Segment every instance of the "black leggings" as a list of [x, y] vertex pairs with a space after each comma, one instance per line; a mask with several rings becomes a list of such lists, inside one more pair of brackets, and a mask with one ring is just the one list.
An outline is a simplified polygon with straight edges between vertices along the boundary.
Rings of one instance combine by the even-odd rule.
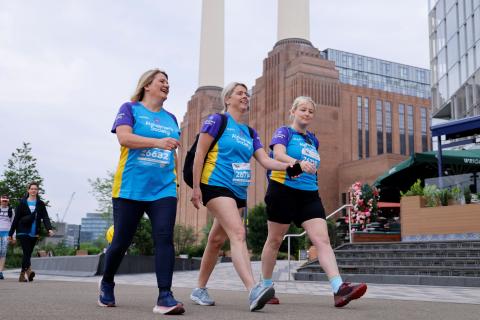
[[152, 236], [154, 241], [155, 251], [155, 266], [158, 288], [166, 290], [170, 290], [172, 282], [173, 273], [175, 258], [173, 239], [173, 233], [176, 216], [177, 199], [174, 197], [168, 197], [153, 201], [138, 201], [119, 198], [113, 198], [114, 234], [112, 242], [107, 251], [105, 259], [105, 266], [103, 280], [107, 282], [112, 282], [120, 264], [127, 250], [131, 243], [139, 222], [144, 213], [148, 215], [152, 228]]
[[37, 242], [37, 237], [31, 237], [27, 235], [23, 236], [17, 237], [19, 241], [22, 248], [23, 253], [22, 262], [22, 271], [24, 271], [28, 269], [31, 265], [31, 256], [34, 248]]

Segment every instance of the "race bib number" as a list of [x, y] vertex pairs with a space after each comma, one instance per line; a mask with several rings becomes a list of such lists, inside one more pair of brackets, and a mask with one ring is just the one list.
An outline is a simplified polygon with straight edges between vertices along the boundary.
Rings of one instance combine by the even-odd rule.
[[317, 151], [315, 150], [307, 147], [302, 149], [302, 154], [303, 160], [308, 161], [316, 166], [318, 166], [320, 161], [320, 157]]
[[250, 163], [232, 163], [232, 169], [233, 167], [234, 174], [232, 182], [234, 185], [241, 186], [247, 186], [250, 184], [251, 172]]
[[172, 151], [168, 150], [161, 149], [155, 148], [149, 148], [147, 149], [143, 149], [137, 159], [139, 163], [143, 165], [164, 167], [170, 164]]

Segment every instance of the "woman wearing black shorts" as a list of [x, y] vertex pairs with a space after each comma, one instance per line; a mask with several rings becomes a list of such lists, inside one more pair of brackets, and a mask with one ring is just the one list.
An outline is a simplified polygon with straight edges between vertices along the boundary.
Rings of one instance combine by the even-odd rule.
[[366, 291], [368, 287], [364, 283], [353, 285], [342, 281], [337, 265], [334, 253], [330, 245], [324, 208], [318, 193], [318, 185], [316, 172], [320, 164], [320, 156], [318, 152], [319, 142], [311, 132], [307, 131], [307, 127], [313, 120], [316, 106], [311, 98], [302, 96], [295, 99], [290, 112], [293, 120], [290, 126], [280, 127], [274, 134], [270, 145], [275, 159], [287, 163], [299, 161], [304, 174], [292, 179], [283, 171], [272, 171], [269, 177], [269, 184], [265, 198], [268, 218], [268, 236], [262, 252], [262, 270], [264, 286], [272, 285], [272, 275], [279, 248], [291, 222], [305, 229], [309, 237], [319, 252], [318, 256], [319, 262], [329, 279], [334, 295], [335, 307], [343, 307], [352, 300], [360, 298]]

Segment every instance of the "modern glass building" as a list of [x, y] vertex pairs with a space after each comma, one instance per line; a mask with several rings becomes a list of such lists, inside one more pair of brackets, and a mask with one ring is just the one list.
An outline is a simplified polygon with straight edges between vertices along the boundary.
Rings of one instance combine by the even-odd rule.
[[106, 219], [101, 213], [87, 213], [86, 217], [81, 219], [80, 240], [81, 242], [96, 241], [99, 237], [104, 236], [106, 230], [112, 223], [110, 219]]
[[480, 114], [480, 0], [429, 0], [429, 28], [432, 92], [432, 114], [434, 118], [451, 119], [457, 119]]
[[431, 95], [430, 80], [430, 74], [429, 70], [365, 56], [329, 48], [322, 52], [326, 59], [334, 61], [340, 77], [340, 81], [347, 84], [386, 91], [406, 95], [415, 96], [421, 98], [429, 99]]

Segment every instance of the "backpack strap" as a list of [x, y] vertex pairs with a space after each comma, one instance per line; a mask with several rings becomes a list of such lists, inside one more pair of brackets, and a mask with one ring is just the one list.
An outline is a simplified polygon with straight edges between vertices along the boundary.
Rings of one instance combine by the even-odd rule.
[[249, 126], [247, 126], [249, 131], [250, 136], [253, 140], [254, 138], [254, 129]]
[[227, 125], [227, 120], [228, 120], [226, 115], [222, 113], [217, 113], [220, 117], [221, 118], [221, 122], [219, 130], [216, 136], [212, 142], [208, 150], [207, 154], [213, 149], [215, 145], [221, 137], [225, 130]]

